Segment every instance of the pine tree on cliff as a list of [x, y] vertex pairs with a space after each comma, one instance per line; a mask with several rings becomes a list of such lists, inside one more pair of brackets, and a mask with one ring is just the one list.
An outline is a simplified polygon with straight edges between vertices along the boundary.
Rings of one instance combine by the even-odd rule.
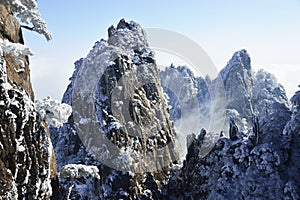
[[[4, 5], [7, 8], [15, 14], [15, 16], [19, 18], [21, 22], [28, 25], [30, 24], [33, 26], [31, 27], [24, 25], [20, 26], [26, 28], [32, 31], [34, 31], [44, 36], [48, 41], [52, 39], [52, 34], [48, 31], [46, 23], [41, 17], [41, 15], [39, 12], [36, 0], [0, 0], [0, 4]], [[0, 57], [3, 53], [12, 54], [17, 62], [24, 68], [24, 64], [21, 56], [28, 56], [33, 54], [30, 49], [23, 45], [23, 39], [22, 37], [20, 43], [14, 43], [10, 41], [4, 36], [3, 40], [0, 36]]]

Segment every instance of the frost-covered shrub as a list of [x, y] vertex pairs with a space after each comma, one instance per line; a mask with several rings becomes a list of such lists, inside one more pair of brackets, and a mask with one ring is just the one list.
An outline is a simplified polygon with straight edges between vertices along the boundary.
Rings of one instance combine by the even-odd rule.
[[49, 125], [51, 125], [55, 127], [60, 127], [63, 123], [67, 122], [68, 119], [72, 112], [72, 107], [64, 103], [60, 103], [59, 101], [51, 99], [50, 97], [47, 97], [42, 100], [36, 100], [35, 102], [35, 106], [37, 110], [39, 113], [41, 119], [46, 121]]
[[3, 53], [10, 54], [13, 56], [18, 63], [19, 65], [20, 63], [21, 68], [24, 68], [23, 56], [26, 56], [33, 55], [29, 48], [24, 45], [10, 42], [7, 40], [6, 39], [4, 40], [0, 38], [0, 56], [4, 55], [3, 54]]
[[[51, 34], [47, 28], [46, 22], [42, 19], [37, 6], [36, 0], [0, 0], [0, 4], [2, 4], [11, 9], [21, 21], [21, 22], [33, 26], [31, 27], [26, 27], [29, 29], [45, 36], [48, 41], [52, 38]], [[23, 56], [33, 55], [29, 48], [24, 45], [16, 43], [13, 43], [5, 39], [4, 40], [0, 38], [0, 57], [3, 53], [10, 54], [14, 57], [16, 61], [22, 68], [17, 72], [22, 72], [24, 67]]]
[[95, 178], [100, 179], [99, 173], [99, 169], [95, 166], [90, 166], [79, 164], [69, 164], [64, 166], [63, 166], [60, 172], [60, 178], [73, 178], [71, 179], [86, 177], [90, 176]]

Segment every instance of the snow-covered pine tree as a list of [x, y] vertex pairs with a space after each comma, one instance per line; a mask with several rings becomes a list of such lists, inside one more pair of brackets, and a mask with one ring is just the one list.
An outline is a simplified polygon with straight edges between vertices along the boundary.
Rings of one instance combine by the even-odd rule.
[[[37, 4], [36, 0], [0, 0], [0, 4], [2, 4], [9, 9], [19, 18], [21, 22], [27, 25], [32, 25], [32, 27], [25, 26], [21, 26], [36, 32], [44, 36], [48, 41], [52, 39], [52, 36], [48, 29], [45, 21], [41, 17]], [[6, 39], [0, 39], [0, 57], [4, 53], [12, 55], [21, 67], [19, 71], [23, 71], [24, 65], [23, 56], [27, 56], [32, 55], [32, 53], [29, 48], [19, 43], [14, 43]]]
[[35, 0], [0, 0], [0, 4], [2, 4], [10, 8], [21, 21], [21, 22], [26, 24], [28, 25], [32, 25], [32, 27], [26, 26], [22, 26], [24, 27], [31, 30], [36, 32], [44, 36], [48, 41], [52, 39], [52, 35], [51, 34], [48, 30], [46, 22], [41, 18], [41, 15], [38, 9], [37, 1]]

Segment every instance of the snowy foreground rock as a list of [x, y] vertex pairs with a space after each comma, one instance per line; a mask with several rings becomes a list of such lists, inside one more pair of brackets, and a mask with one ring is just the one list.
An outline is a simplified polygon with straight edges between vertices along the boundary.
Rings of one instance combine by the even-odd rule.
[[34, 95], [31, 87], [28, 62], [29, 49], [23, 46], [23, 40], [22, 35], [18, 21], [7, 8], [3, 5], [1, 0], [0, 7], [0, 103], [0, 199], [6, 200], [17, 199], [49, 199], [56, 196], [56, 191], [51, 188], [57, 186], [55, 158], [51, 143], [47, 125], [41, 121], [33, 103]]
[[[281, 104], [277, 104], [260, 124], [255, 124], [249, 135], [239, 132], [238, 129], [231, 129], [230, 135], [237, 135], [233, 138], [221, 137], [213, 149], [207, 156], [203, 157], [199, 156], [199, 150], [203, 141], [195, 138], [189, 148], [183, 168], [179, 169], [173, 169], [169, 184], [167, 187], [168, 195], [171, 199], [299, 199], [300, 186], [298, 177], [300, 172], [299, 161], [299, 135], [300, 131], [299, 120], [299, 111], [297, 108], [292, 115], [288, 108]], [[298, 99], [295, 96], [291, 99]]]

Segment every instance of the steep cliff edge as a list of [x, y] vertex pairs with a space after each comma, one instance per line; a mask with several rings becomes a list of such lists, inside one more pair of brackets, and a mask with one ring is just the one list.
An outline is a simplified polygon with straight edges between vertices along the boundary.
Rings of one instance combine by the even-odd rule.
[[[0, 61], [0, 159], [0, 199], [50, 199], [52, 194], [51, 181], [55, 179], [56, 175], [55, 159], [51, 149], [52, 145], [45, 125], [40, 120], [33, 103], [34, 95], [30, 81], [30, 74], [28, 57], [24, 56], [23, 59], [25, 66], [20, 71], [21, 67], [12, 55], [8, 54], [4, 54]], [[17, 20], [10, 9], [0, 4], [0, 39], [6, 39], [13, 43], [24, 43], [20, 26]]]

